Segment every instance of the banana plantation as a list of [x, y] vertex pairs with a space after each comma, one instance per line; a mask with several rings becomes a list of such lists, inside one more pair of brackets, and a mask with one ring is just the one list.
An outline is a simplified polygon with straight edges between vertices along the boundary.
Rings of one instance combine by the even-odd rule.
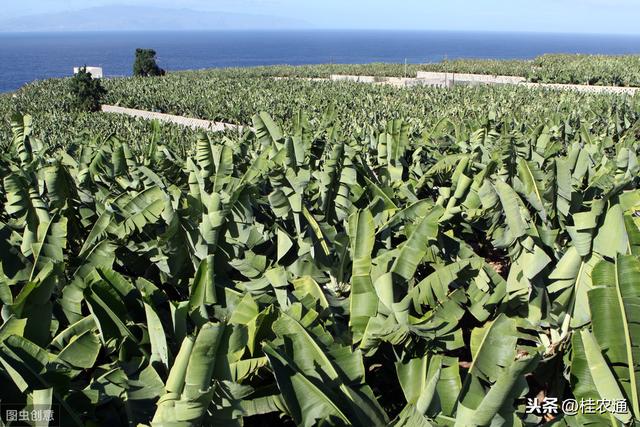
[[247, 77], [271, 77], [275, 76], [325, 78], [333, 74], [365, 75], [395, 77], [416, 77], [418, 71], [427, 71], [497, 75], [520, 76], [532, 82], [616, 86], [640, 86], [640, 55], [598, 55], [576, 54], [544, 54], [532, 60], [459, 59], [423, 64], [374, 63], [370, 64], [330, 64], [295, 66], [272, 66], [241, 68], [233, 68], [182, 72], [177, 74], [187, 75], [192, 74], [230, 78]]
[[[365, 133], [381, 133], [389, 120], [401, 119], [407, 124], [412, 138], [421, 139], [443, 119], [449, 120], [457, 138], [465, 139], [476, 130], [488, 126], [497, 131], [528, 135], [541, 125], [559, 129], [557, 138], [565, 144], [578, 138], [582, 130], [618, 141], [625, 133], [639, 135], [640, 103], [638, 98], [537, 90], [515, 86], [456, 86], [449, 89], [426, 87], [401, 88], [344, 82], [330, 82], [238, 76], [225, 78], [225, 69], [171, 73], [160, 79], [126, 78], [105, 79], [103, 83], [107, 91], [106, 104], [249, 126], [255, 112], [266, 111], [279, 120], [286, 131], [290, 131], [296, 114], [303, 110], [315, 126], [321, 126], [324, 114], [331, 109], [337, 116], [343, 136], [361, 139]], [[33, 134], [47, 146], [65, 147], [84, 134], [107, 136], [114, 135], [130, 143], [135, 151], [159, 139], [186, 157], [192, 148], [197, 135], [182, 128], [164, 126], [156, 128], [145, 122], [107, 115], [78, 112], [73, 109], [73, 97], [68, 88], [68, 79], [52, 79], [27, 85], [12, 95], [0, 95], [0, 145], [7, 145], [12, 137], [10, 119], [15, 111], [33, 114]], [[252, 75], [261, 71], [249, 68], [243, 74]], [[272, 73], [286, 73], [281, 67], [273, 67]]]
[[[137, 102], [150, 103], [154, 92], [165, 110], [252, 125], [245, 133], [206, 134], [115, 118], [64, 112], [64, 97], [37, 95], [58, 83], [46, 83], [0, 103], [8, 118], [17, 101], [23, 113], [11, 115], [2, 131], [0, 159], [0, 404], [53, 410], [61, 426], [454, 426], [640, 426], [640, 109], [635, 99], [525, 91], [506, 88], [403, 89], [309, 82], [240, 80], [253, 88], [251, 95], [235, 94], [219, 105], [189, 92], [183, 76], [168, 76], [149, 84], [169, 85], [155, 92], [133, 78], [106, 82], [114, 98], [122, 84], [138, 92]], [[610, 402], [597, 410], [570, 413], [529, 410], [532, 400]], [[238, 81], [227, 81], [230, 94]]]

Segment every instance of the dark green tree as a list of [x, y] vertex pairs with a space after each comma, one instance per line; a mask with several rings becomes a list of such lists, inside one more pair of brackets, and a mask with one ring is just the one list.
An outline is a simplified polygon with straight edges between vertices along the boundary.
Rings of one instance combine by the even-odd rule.
[[133, 70], [134, 76], [148, 77], [149, 76], [161, 76], [165, 74], [165, 70], [159, 67], [156, 61], [156, 51], [152, 49], [144, 49], [138, 48], [136, 51], [136, 55]]
[[100, 79], [93, 79], [91, 73], [86, 71], [86, 67], [82, 67], [76, 75], [70, 80], [70, 92], [74, 95], [75, 99], [74, 104], [77, 109], [83, 111], [89, 111], [94, 112], [100, 110], [101, 103], [101, 99], [105, 96], [107, 92], [101, 84]]

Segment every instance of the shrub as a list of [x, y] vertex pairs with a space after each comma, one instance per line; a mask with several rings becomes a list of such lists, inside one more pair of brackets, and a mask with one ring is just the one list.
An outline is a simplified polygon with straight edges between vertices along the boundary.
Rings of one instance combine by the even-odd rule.
[[152, 49], [142, 49], [138, 48], [136, 51], [136, 56], [133, 68], [133, 72], [134, 76], [146, 77], [153, 76], [161, 76], [165, 74], [165, 70], [159, 67], [156, 62], [156, 51]]
[[93, 79], [91, 73], [86, 71], [86, 67], [82, 67], [76, 75], [70, 80], [70, 90], [74, 97], [75, 98], [74, 103], [75, 108], [82, 111], [99, 111], [102, 97], [106, 95], [107, 91], [103, 88], [99, 79]]

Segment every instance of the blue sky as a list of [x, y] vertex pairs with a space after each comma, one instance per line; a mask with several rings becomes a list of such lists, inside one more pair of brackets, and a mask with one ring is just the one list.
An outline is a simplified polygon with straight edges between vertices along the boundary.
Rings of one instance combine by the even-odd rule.
[[43, 13], [82, 9], [87, 7], [118, 4], [145, 5], [211, 11], [239, 12], [270, 15], [290, 18], [307, 22], [311, 27], [333, 29], [399, 29], [562, 32], [593, 33], [617, 33], [640, 34], [640, 0], [539, 0], [535, 1], [509, 0], [324, 0], [317, 1], [303, 0], [187, 0], [180, 1], [160, 0], [78, 0], [22, 0], [3, 2], [3, 16], [7, 18]]

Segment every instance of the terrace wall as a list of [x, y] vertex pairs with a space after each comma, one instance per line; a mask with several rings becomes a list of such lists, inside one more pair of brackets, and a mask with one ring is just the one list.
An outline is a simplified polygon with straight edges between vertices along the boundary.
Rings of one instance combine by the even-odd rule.
[[368, 76], [346, 75], [331, 75], [329, 80], [336, 81], [348, 81], [364, 83], [376, 83], [376, 76]]
[[515, 76], [499, 76], [474, 74], [456, 73], [432, 72], [423, 72], [421, 71], [417, 73], [417, 79], [424, 79], [432, 81], [441, 81], [444, 85], [463, 84], [518, 84], [526, 82], [526, 78]]
[[213, 132], [220, 132], [229, 130], [233, 130], [243, 132], [244, 126], [220, 122], [211, 121], [187, 117], [141, 110], [109, 105], [102, 105], [101, 112], [109, 113], [122, 114], [149, 120], [156, 120], [176, 124], [194, 129], [204, 129]]

